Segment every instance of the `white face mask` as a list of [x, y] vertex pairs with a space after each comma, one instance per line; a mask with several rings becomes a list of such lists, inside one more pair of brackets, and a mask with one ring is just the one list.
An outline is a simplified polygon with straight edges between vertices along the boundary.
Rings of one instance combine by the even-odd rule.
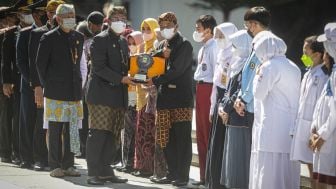
[[154, 35], [153, 33], [147, 34], [148, 33], [144, 33], [142, 34], [143, 38], [144, 41], [148, 41], [152, 39], [153, 39]]
[[197, 42], [202, 42], [204, 39], [203, 33], [201, 32], [194, 31], [193, 36], [194, 41]]
[[137, 46], [133, 45], [129, 45], [129, 47], [131, 55], [138, 53], [137, 52]]
[[62, 27], [65, 29], [71, 30], [75, 28], [76, 26], [76, 19], [74, 18], [64, 18], [63, 20]]
[[116, 21], [118, 22], [112, 22], [111, 24], [111, 28], [115, 33], [119, 34], [125, 31], [126, 27], [126, 23], [121, 21]]
[[170, 39], [174, 36], [175, 32], [174, 33], [175, 28], [168, 28], [170, 29], [165, 28], [165, 29], [161, 31], [161, 36], [166, 39]]
[[219, 48], [223, 49], [226, 48], [228, 43], [227, 42], [224, 38], [220, 38], [216, 39], [216, 40], [218, 48]]
[[22, 15], [22, 22], [23, 22], [28, 25], [30, 25], [34, 23], [34, 20], [32, 14], [27, 15], [23, 14]]

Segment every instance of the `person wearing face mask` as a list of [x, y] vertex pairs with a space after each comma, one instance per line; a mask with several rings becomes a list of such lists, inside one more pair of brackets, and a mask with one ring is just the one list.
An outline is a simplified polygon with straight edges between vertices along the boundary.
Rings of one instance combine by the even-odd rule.
[[193, 38], [196, 42], [205, 44], [199, 51], [198, 56], [198, 62], [196, 70], [194, 74], [194, 79], [197, 83], [196, 88], [196, 127], [197, 145], [199, 158], [200, 172], [200, 182], [193, 183], [196, 185], [204, 185], [205, 181], [205, 171], [206, 157], [208, 146], [210, 126], [210, 112], [211, 100], [210, 100], [213, 84], [213, 80], [217, 57], [217, 46], [216, 42], [213, 38], [213, 33], [214, 29], [217, 25], [216, 21], [213, 16], [209, 15], [201, 15], [200, 18], [196, 20], [196, 30], [193, 34]]
[[127, 90], [128, 86], [136, 84], [127, 76], [129, 67], [129, 51], [126, 39], [121, 36], [126, 27], [126, 8], [119, 6], [113, 6], [109, 8], [108, 17], [109, 28], [94, 37], [90, 50], [92, 65], [87, 86], [88, 86], [86, 97], [87, 101], [90, 119], [89, 120], [89, 132], [87, 140], [87, 148], [86, 153], [88, 172], [88, 184], [97, 185], [102, 185], [108, 181], [115, 183], [124, 183], [128, 180], [116, 176], [110, 164], [116, 159], [117, 151], [120, 146], [121, 137], [120, 133], [124, 125], [125, 112], [128, 106], [128, 94]]
[[[260, 63], [256, 56], [254, 51], [252, 51], [243, 69], [242, 77], [242, 81], [241, 88], [234, 106], [237, 112], [242, 116], [247, 113], [252, 115], [254, 112], [254, 104], [252, 90], [253, 84], [253, 80], [255, 73], [256, 69]], [[252, 38], [256, 36], [261, 32], [267, 30], [270, 23], [270, 12], [266, 8], [262, 7], [253, 7], [247, 11], [244, 16], [245, 26], [248, 33]], [[252, 125], [254, 123], [251, 123], [251, 127]]]
[[11, 115], [8, 121], [13, 124], [10, 127], [12, 132], [6, 133], [5, 138], [11, 140], [9, 143], [3, 143], [4, 145], [3, 152], [5, 156], [11, 156], [12, 162], [17, 165], [20, 165], [19, 138], [19, 132], [20, 98], [20, 82], [21, 76], [16, 64], [16, 49], [17, 33], [23, 28], [31, 25], [33, 21], [25, 18], [31, 17], [31, 11], [27, 7], [28, 3], [24, 0], [19, 0], [13, 6], [8, 9], [8, 14], [6, 18], [8, 23], [9, 27], [4, 34], [4, 37], [2, 43], [2, 72], [3, 92], [5, 96], [9, 99], [12, 110], [8, 115]]
[[[15, 112], [13, 112], [13, 107], [13, 101], [14, 96], [8, 97], [8, 94], [12, 94], [13, 90], [11, 84], [4, 88], [2, 84], [8, 83], [12, 83], [13, 81], [10, 76], [15, 76], [16, 66], [12, 67], [12, 61], [15, 61], [15, 54], [9, 53], [12, 51], [3, 50], [3, 47], [7, 47], [13, 43], [8, 43], [8, 45], [4, 46], [1, 44], [1, 68], [0, 78], [4, 83], [1, 82], [0, 89], [0, 135], [0, 152], [1, 162], [12, 163], [12, 158], [13, 152], [17, 152], [18, 155], [18, 149], [15, 142], [15, 132], [13, 136], [11, 131], [15, 131], [17, 122], [13, 122], [12, 120], [18, 120], [16, 116], [19, 115]], [[12, 30], [18, 26], [15, 25], [18, 19], [12, 7], [1, 7], [0, 15], [4, 28], [1, 28], [0, 38], [2, 43], [7, 31]], [[18, 102], [16, 97], [14, 102]], [[7, 64], [5, 64], [4, 60], [6, 60]], [[14, 107], [18, 107], [16, 104]], [[6, 54], [2, 53], [6, 52]], [[16, 109], [18, 112], [18, 108]], [[15, 159], [19, 160], [18, 158]]]
[[253, 82], [253, 95], [258, 106], [261, 110], [255, 111], [254, 118], [256, 123], [253, 125], [252, 136], [252, 145], [250, 166], [249, 189], [282, 189], [286, 188], [297, 189], [300, 187], [300, 166], [298, 162], [290, 160], [290, 153], [292, 138], [289, 134], [292, 127], [294, 127], [296, 116], [299, 106], [301, 71], [294, 63], [287, 59], [285, 55], [287, 47], [284, 41], [269, 31], [265, 31], [255, 37], [252, 43], [256, 57], [263, 63], [257, 69]]
[[30, 168], [34, 162], [33, 153], [33, 137], [35, 122], [35, 118], [36, 110], [34, 100], [34, 93], [32, 89], [29, 84], [30, 81], [29, 76], [29, 54], [28, 56], [29, 40], [30, 34], [33, 29], [40, 27], [46, 22], [44, 19], [46, 16], [45, 8], [47, 1], [43, 0], [27, 6], [27, 10], [29, 9], [32, 13], [34, 19], [34, 23], [31, 26], [21, 29], [17, 36], [16, 47], [16, 56], [17, 60], [16, 62], [19, 70], [21, 74], [21, 86], [20, 90], [21, 94], [20, 105], [20, 120], [19, 124], [20, 140], [19, 144], [20, 146], [21, 168]]
[[[165, 73], [147, 80], [147, 86], [155, 85], [159, 90], [157, 99], [156, 138], [155, 136], [156, 150], [162, 151], [161, 156], [166, 159], [167, 163], [168, 172], [160, 172], [167, 176], [157, 181], [162, 181], [162, 183], [170, 183], [175, 186], [184, 186], [188, 184], [189, 178], [189, 173], [192, 155], [191, 128], [193, 101], [192, 82], [192, 47], [189, 41], [183, 37], [178, 28], [177, 19], [174, 12], [167, 12], [160, 15], [158, 19], [162, 37], [166, 38], [160, 44], [152, 56], [158, 56], [166, 59], [166, 69]], [[159, 164], [164, 162], [155, 162]]]
[[226, 94], [221, 101], [218, 109], [218, 113], [221, 119], [218, 118], [220, 123], [225, 124], [226, 128], [225, 134], [225, 138], [222, 151], [221, 169], [220, 182], [221, 186], [225, 188], [248, 188], [249, 180], [249, 168], [251, 148], [252, 128], [248, 126], [253, 120], [253, 116], [248, 115], [240, 116], [235, 110], [233, 106], [235, 99], [236, 101], [237, 94], [240, 88], [242, 71], [244, 65], [252, 49], [252, 39], [248, 34], [246, 30], [241, 30], [229, 36], [229, 38], [234, 47], [233, 56], [230, 63], [229, 79], [230, 78]]
[[[134, 171], [133, 166], [134, 168], [135, 139], [136, 117], [137, 113], [136, 108], [136, 86], [128, 86], [128, 108], [125, 114], [125, 125], [121, 132], [121, 143], [122, 159], [121, 163], [122, 163], [121, 167], [116, 168], [118, 171], [125, 172], [129, 173]], [[134, 31], [127, 36], [128, 45], [130, 52], [130, 56], [137, 54], [140, 50], [140, 45], [143, 44], [143, 39], [141, 31]]]
[[[300, 98], [299, 109], [297, 115], [295, 127], [292, 128], [291, 135], [293, 136], [293, 140], [291, 154], [291, 159], [307, 164], [310, 174], [312, 180], [312, 174], [313, 152], [307, 144], [307, 140], [310, 135], [310, 128], [316, 103], [321, 94], [323, 88], [328, 79], [327, 69], [323, 62], [323, 58], [324, 50], [323, 43], [317, 41], [317, 36], [311, 36], [304, 39], [303, 51], [303, 55], [301, 59], [306, 67], [308, 67], [308, 71], [304, 75], [303, 79], [301, 83]], [[311, 186], [314, 186], [313, 182]]]
[[75, 31], [76, 23], [74, 6], [70, 4], [60, 4], [56, 10], [56, 19], [59, 26], [43, 35], [40, 41], [36, 59], [36, 65], [42, 87], [43, 85], [44, 106], [44, 123], [43, 127], [48, 129], [48, 163], [51, 169], [50, 176], [53, 177], [76, 176], [80, 176], [80, 173], [74, 169], [74, 154], [80, 153], [80, 145], [78, 128], [81, 127], [81, 123], [83, 118], [82, 93], [82, 78], [80, 72], [80, 62], [82, 54], [84, 37], [81, 33]]
[[142, 45], [144, 41], [143, 42], [143, 37], [142, 32], [138, 31], [134, 31], [128, 35], [127, 39], [130, 52], [130, 54], [131, 56], [144, 51], [143, 47]]
[[46, 130], [43, 129], [43, 115], [44, 111], [43, 106], [43, 97], [42, 86], [37, 72], [36, 65], [36, 58], [40, 39], [42, 35], [52, 29], [55, 25], [53, 22], [53, 18], [55, 14], [57, 8], [59, 4], [64, 4], [64, 2], [59, 0], [50, 0], [45, 7], [47, 20], [44, 24], [44, 16], [41, 17], [41, 21], [44, 26], [33, 29], [30, 33], [28, 53], [29, 61], [29, 84], [33, 91], [34, 101], [34, 108], [36, 109], [35, 118], [32, 118], [35, 120], [34, 127], [33, 142], [34, 164], [34, 170], [44, 170], [44, 168], [48, 166], [48, 153], [46, 141]]
[[[137, 98], [137, 102], [136, 106], [137, 110], [137, 121], [135, 137], [135, 156], [134, 167], [137, 171], [134, 172], [133, 175], [138, 176], [152, 176], [154, 167], [153, 161], [154, 163], [155, 137], [155, 109], [151, 108], [156, 104], [155, 100], [157, 93], [156, 87], [152, 86], [137, 85], [136, 88]], [[154, 50], [153, 46], [156, 36], [154, 30], [159, 27], [157, 20], [153, 18], [147, 18], [142, 22], [141, 26], [141, 30], [144, 42], [144, 53], [149, 54]], [[146, 147], [146, 151], [142, 150]]]
[[[85, 90], [89, 72], [90, 72], [91, 61], [90, 48], [94, 36], [100, 33], [104, 18], [103, 14], [97, 11], [94, 11], [88, 15], [87, 20], [82, 22], [84, 22], [84, 25], [82, 30], [84, 30], [83, 32], [84, 36], [83, 53], [80, 63], [81, 74], [82, 78], [82, 87], [84, 92]], [[88, 131], [88, 110], [85, 98], [85, 96], [83, 96], [83, 102], [84, 118], [82, 123], [82, 127], [79, 131], [80, 139], [80, 148], [81, 154], [77, 157], [81, 158], [85, 158], [86, 150], [86, 142]], [[80, 29], [78, 25], [77, 30]]]
[[220, 188], [219, 183], [220, 173], [220, 169], [217, 168], [221, 166], [221, 161], [216, 161], [216, 159], [221, 159], [222, 157], [223, 144], [225, 133], [225, 127], [223, 127], [222, 122], [217, 122], [217, 111], [214, 110], [218, 108], [218, 101], [223, 97], [227, 87], [228, 79], [227, 73], [232, 57], [232, 44], [230, 40], [229, 41], [229, 36], [237, 31], [236, 25], [227, 22], [219, 25], [214, 28], [214, 38], [216, 41], [218, 49], [217, 57], [214, 72], [213, 85], [211, 94], [211, 98], [210, 115], [209, 120], [211, 121], [211, 125], [209, 139], [209, 143], [207, 151], [206, 164], [205, 181], [206, 186], [211, 189], [214, 188]]
[[[336, 189], [336, 173], [335, 175], [336, 157], [335, 149], [336, 141], [336, 116], [336, 100], [335, 96], [336, 90], [336, 67], [334, 63], [332, 70], [332, 72], [324, 88], [316, 105], [314, 110], [310, 133], [310, 138], [309, 142], [310, 146], [314, 153], [313, 158], [313, 177], [316, 182], [316, 188], [321, 189], [325, 189], [329, 188]], [[324, 34], [320, 35], [317, 39], [319, 42], [323, 42], [324, 47], [326, 51], [335, 62], [336, 56], [336, 22], [333, 23], [329, 23], [325, 26], [324, 30]]]

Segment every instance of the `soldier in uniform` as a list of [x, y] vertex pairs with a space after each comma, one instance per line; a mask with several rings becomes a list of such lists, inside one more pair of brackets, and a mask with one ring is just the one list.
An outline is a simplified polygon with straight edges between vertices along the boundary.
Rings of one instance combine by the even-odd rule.
[[44, 113], [43, 104], [43, 97], [42, 86], [39, 79], [36, 67], [36, 57], [38, 49], [41, 36], [45, 33], [49, 31], [53, 28], [55, 24], [53, 20], [54, 15], [57, 8], [60, 4], [64, 4], [64, 2], [59, 0], [50, 0], [46, 6], [46, 11], [48, 20], [46, 24], [43, 26], [32, 30], [30, 34], [29, 46], [28, 50], [29, 58], [29, 74], [30, 86], [34, 92], [34, 102], [36, 111], [35, 118], [33, 140], [33, 154], [35, 163], [34, 166], [34, 170], [43, 170], [48, 164], [48, 152], [46, 142], [46, 132], [43, 128], [43, 111]]
[[[0, 117], [0, 152], [1, 162], [10, 163], [11, 163], [11, 139], [9, 135], [8, 135], [10, 131], [11, 125], [9, 121], [10, 117], [9, 116], [9, 101], [8, 97], [5, 96], [2, 89], [3, 88], [2, 83], [2, 74], [1, 67], [3, 66], [0, 66]], [[1, 7], [0, 10], [0, 43], [1, 41], [0, 48], [0, 60], [2, 59], [1, 57], [2, 49], [2, 45], [1, 45], [3, 40], [5, 31], [9, 28], [8, 26], [7, 17], [11, 15], [8, 14], [9, 8], [10, 7]]]
[[80, 176], [80, 173], [74, 169], [74, 154], [79, 153], [79, 136], [78, 127], [81, 127], [81, 122], [83, 118], [83, 108], [81, 100], [82, 96], [82, 79], [80, 71], [80, 62], [82, 54], [84, 38], [82, 34], [74, 30], [76, 26], [75, 11], [74, 6], [70, 4], [60, 4], [56, 10], [56, 19], [59, 26], [46, 33], [42, 36], [40, 41], [36, 60], [36, 64], [41, 84], [43, 88], [44, 102], [44, 128], [48, 128], [48, 144], [49, 148], [48, 157], [48, 164], [52, 170], [50, 176], [54, 177], [75, 176]]
[[16, 65], [16, 37], [17, 33], [23, 28], [27, 26], [26, 22], [29, 22], [30, 16], [25, 13], [24, 7], [27, 6], [27, 2], [24, 0], [19, 0], [15, 5], [11, 7], [9, 11], [10, 13], [7, 17], [8, 24], [13, 27], [8, 28], [4, 35], [4, 38], [2, 44], [2, 61], [1, 59], [2, 69], [3, 93], [9, 98], [10, 108], [8, 115], [8, 122], [11, 123], [7, 125], [7, 131], [1, 132], [2, 136], [1, 137], [3, 141], [1, 144], [2, 146], [3, 156], [7, 158], [12, 155], [13, 163], [18, 165], [20, 164], [19, 141], [19, 121], [20, 99], [20, 74], [18, 69]]
[[189, 41], [184, 38], [178, 31], [177, 19], [174, 13], [168, 12], [159, 16], [159, 22], [161, 34], [165, 39], [160, 44], [156, 56], [165, 57], [167, 66], [166, 66], [166, 73], [148, 80], [148, 86], [154, 85], [158, 88], [157, 107], [157, 114], [156, 144], [160, 146], [164, 151], [168, 166], [168, 173], [167, 177], [155, 182], [165, 183], [171, 179], [173, 186], [183, 186], [188, 184], [189, 178], [189, 173], [192, 155], [191, 128], [193, 102], [192, 83], [192, 53], [193, 49]]
[[[40, 27], [46, 22], [46, 18], [45, 7], [47, 2], [48, 1], [44, 0], [30, 5], [25, 8], [27, 15], [23, 15], [35, 19], [33, 20], [27, 20], [25, 24], [31, 24], [31, 26], [26, 27], [22, 29], [18, 32], [16, 44], [16, 60], [17, 66], [21, 74], [21, 86], [20, 90], [21, 94], [20, 105], [20, 111], [19, 134], [20, 132], [19, 140], [21, 163], [20, 168], [30, 168], [34, 160], [33, 157], [33, 136], [35, 121], [35, 117], [36, 112], [34, 100], [34, 94], [29, 84], [29, 59], [28, 57], [29, 39], [31, 31], [35, 28]], [[33, 21], [35, 23], [29, 23]]]

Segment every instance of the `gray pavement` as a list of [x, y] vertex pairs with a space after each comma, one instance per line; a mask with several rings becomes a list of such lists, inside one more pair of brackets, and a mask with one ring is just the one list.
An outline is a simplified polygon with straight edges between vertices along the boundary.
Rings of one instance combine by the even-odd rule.
[[[125, 184], [118, 184], [106, 183], [103, 187], [90, 186], [86, 183], [87, 175], [87, 171], [86, 164], [85, 160], [81, 159], [76, 159], [76, 168], [82, 173], [82, 177], [75, 177], [53, 178], [49, 176], [49, 172], [38, 172], [31, 170], [18, 168], [18, 166], [11, 164], [4, 163], [0, 163], [0, 189], [81, 189], [85, 188], [114, 189], [167, 189], [176, 188], [171, 185], [167, 184], [164, 185], [154, 184], [149, 181], [149, 179], [145, 178], [136, 177], [129, 174], [120, 173], [116, 171], [116, 175], [128, 178], [129, 182]], [[199, 169], [192, 166], [190, 172], [190, 181], [197, 180], [199, 176]]]

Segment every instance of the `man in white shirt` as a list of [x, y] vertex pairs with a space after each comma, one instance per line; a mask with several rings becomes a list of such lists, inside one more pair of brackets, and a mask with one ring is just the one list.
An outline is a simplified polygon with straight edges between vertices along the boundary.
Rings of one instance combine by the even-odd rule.
[[216, 64], [217, 50], [217, 46], [215, 41], [213, 38], [213, 30], [217, 25], [216, 21], [213, 16], [209, 15], [202, 15], [196, 22], [196, 30], [193, 35], [194, 40], [204, 44], [200, 50], [198, 56], [198, 64], [195, 72], [194, 77], [197, 83], [196, 88], [196, 131], [198, 151], [200, 168], [200, 182], [194, 183], [196, 185], [204, 185], [205, 177], [205, 169], [206, 155], [208, 146], [208, 142], [210, 126], [209, 116], [210, 114], [210, 98], [212, 89], [213, 81], [214, 69]]

